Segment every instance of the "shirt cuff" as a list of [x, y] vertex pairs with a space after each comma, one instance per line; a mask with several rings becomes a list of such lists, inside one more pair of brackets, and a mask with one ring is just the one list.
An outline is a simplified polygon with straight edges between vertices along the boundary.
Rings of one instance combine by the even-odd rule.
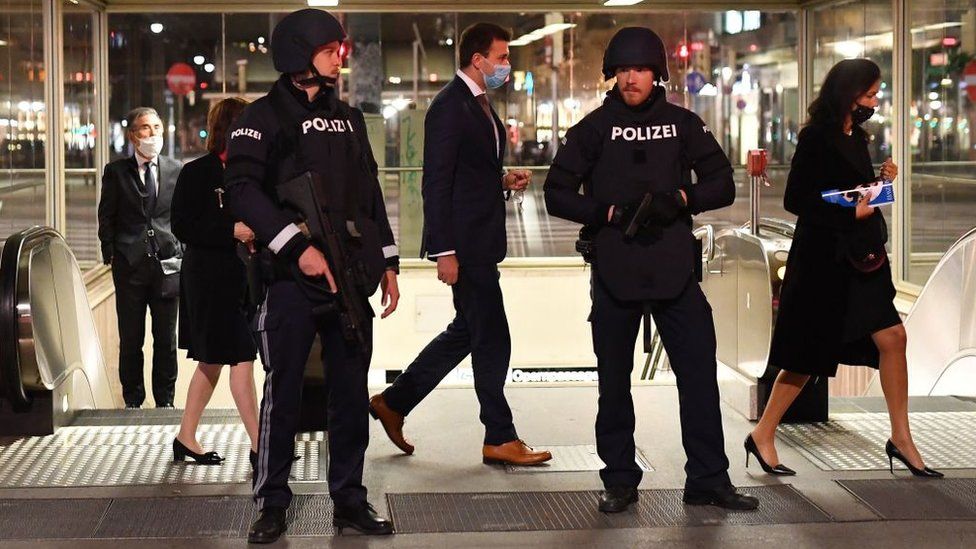
[[431, 258], [435, 258], [445, 256], [453, 255], [457, 254], [455, 250], [448, 250], [450, 251], [446, 251], [432, 254], [428, 253], [428, 257]]

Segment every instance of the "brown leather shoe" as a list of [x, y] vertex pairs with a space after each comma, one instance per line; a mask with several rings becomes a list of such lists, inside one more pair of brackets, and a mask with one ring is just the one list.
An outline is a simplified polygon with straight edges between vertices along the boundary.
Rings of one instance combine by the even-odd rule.
[[403, 434], [404, 417], [390, 408], [386, 403], [382, 394], [378, 394], [371, 397], [369, 405], [370, 414], [374, 419], [378, 419], [381, 423], [387, 435], [394, 444], [407, 455], [413, 454], [414, 450], [414, 446], [407, 441]]
[[483, 463], [488, 464], [534, 465], [543, 463], [552, 459], [552, 454], [548, 451], [537, 451], [527, 445], [521, 440], [514, 440], [501, 445], [483, 445]]

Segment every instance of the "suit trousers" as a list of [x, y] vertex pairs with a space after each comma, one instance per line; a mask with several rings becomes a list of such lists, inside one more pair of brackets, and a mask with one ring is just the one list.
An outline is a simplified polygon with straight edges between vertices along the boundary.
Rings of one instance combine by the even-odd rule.
[[[649, 302], [650, 310], [677, 380], [682, 443], [686, 454], [686, 490], [703, 491], [731, 485], [727, 471], [729, 463], [725, 453], [717, 378], [716, 341], [711, 308], [697, 282], [692, 278], [677, 298]], [[599, 472], [605, 487], [637, 487], [642, 477], [642, 472], [635, 462], [635, 415], [631, 389], [634, 349], [645, 306], [643, 302], [618, 301], [595, 275], [592, 282], [593, 305], [590, 319], [599, 379], [599, 394], [596, 434], [598, 455], [607, 466]]]
[[156, 406], [172, 406], [177, 375], [176, 332], [178, 296], [164, 297], [163, 287], [164, 277], [159, 261], [147, 255], [143, 257], [133, 266], [120, 254], [116, 254], [112, 263], [113, 280], [116, 290], [116, 306], [120, 339], [119, 372], [124, 401], [127, 406], [141, 406], [145, 399], [143, 343], [145, 338], [145, 318], [147, 305], [150, 313], [153, 342], [152, 361], [152, 392]]
[[406, 369], [383, 394], [388, 406], [406, 417], [469, 353], [472, 358], [475, 391], [481, 408], [480, 419], [486, 430], [484, 444], [500, 445], [517, 439], [512, 413], [504, 393], [511, 353], [511, 340], [499, 280], [500, 274], [496, 264], [482, 265], [461, 265], [457, 282], [452, 286], [453, 300], [456, 316], [446, 329], [429, 343]]
[[338, 506], [357, 506], [366, 500], [367, 491], [362, 482], [365, 452], [369, 441], [369, 430], [367, 377], [370, 358], [345, 340], [337, 317], [314, 318], [310, 303], [294, 281], [282, 280], [272, 284], [263, 303], [254, 317], [256, 338], [266, 374], [259, 419], [258, 461], [254, 478], [254, 496], [259, 508], [288, 507], [292, 498], [288, 479], [294, 457], [295, 437], [299, 427], [305, 369], [316, 332], [321, 339], [324, 374], [327, 390], [327, 403], [322, 410], [328, 421], [328, 485], [331, 498]]

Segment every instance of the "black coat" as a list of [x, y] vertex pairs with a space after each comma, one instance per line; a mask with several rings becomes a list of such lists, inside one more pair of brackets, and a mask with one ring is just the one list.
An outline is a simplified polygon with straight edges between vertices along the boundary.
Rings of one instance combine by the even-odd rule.
[[833, 376], [839, 363], [878, 366], [878, 352], [870, 337], [873, 325], [880, 328], [898, 321], [892, 302], [895, 293], [889, 264], [870, 274], [860, 273], [852, 267], [844, 254], [845, 242], [853, 232], [863, 230], [866, 224], [881, 224], [879, 232], [888, 233], [880, 210], [866, 220], [856, 221], [854, 209], [824, 202], [821, 191], [850, 188], [875, 179], [864, 133], [858, 127], [852, 136], [809, 125], [801, 132], [786, 186], [784, 201], [785, 208], [799, 217], [787, 264], [771, 349], [770, 364], [781, 369], [813, 375]]
[[220, 208], [221, 200], [215, 190], [221, 188], [224, 170], [220, 160], [215, 154], [209, 154], [185, 165], [179, 175], [172, 201], [172, 225], [174, 233], [186, 246], [181, 274], [179, 348], [187, 349], [189, 358], [213, 364], [234, 364], [255, 359], [255, 349], [245, 313], [246, 279], [244, 265], [236, 253], [237, 242], [234, 237], [234, 219], [227, 207]]
[[498, 130], [501, 151], [496, 148], [494, 132], [488, 118], [467, 84], [459, 77], [455, 77], [433, 100], [425, 118], [424, 163], [422, 186], [424, 214], [424, 228], [421, 255], [455, 251], [460, 264], [497, 264], [504, 259], [506, 252], [505, 206], [502, 185], [502, 159], [505, 153], [505, 128], [492, 109], [492, 120]]
[[[692, 234], [692, 215], [728, 206], [734, 201], [735, 189], [731, 164], [705, 123], [693, 112], [668, 102], [663, 88], [657, 86], [645, 104], [629, 108], [615, 88], [608, 93], [604, 104], [567, 131], [566, 141], [555, 157], [544, 187], [546, 206], [551, 215], [587, 225], [595, 229], [595, 272], [615, 298], [630, 301], [674, 298], [681, 294], [693, 274], [697, 261], [695, 240]], [[676, 222], [657, 228], [652, 236], [627, 239], [619, 227], [607, 225], [607, 212], [610, 204], [618, 207], [639, 202], [646, 192], [674, 193], [683, 188], [688, 198], [688, 207]], [[698, 181], [692, 185], [692, 171]]]
[[177, 177], [182, 165], [176, 160], [160, 155], [158, 161], [157, 198], [150, 204], [146, 197], [138, 171], [136, 156], [116, 160], [106, 165], [103, 173], [101, 195], [98, 206], [98, 233], [104, 261], [108, 264], [115, 255], [124, 256], [130, 265], [134, 265], [148, 253], [146, 211], [148, 205], [156, 241], [159, 246], [158, 259], [177, 257], [181, 252], [179, 244], [170, 227], [170, 207]]

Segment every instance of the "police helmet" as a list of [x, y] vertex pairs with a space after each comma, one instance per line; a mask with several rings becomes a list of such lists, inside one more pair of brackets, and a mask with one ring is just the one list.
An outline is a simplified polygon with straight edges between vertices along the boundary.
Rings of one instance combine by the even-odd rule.
[[602, 72], [606, 80], [613, 78], [618, 67], [639, 66], [648, 67], [652, 69], [656, 78], [666, 82], [669, 78], [667, 63], [667, 53], [662, 39], [651, 29], [642, 27], [626, 27], [617, 32], [611, 39], [604, 53]]
[[316, 9], [306, 8], [286, 15], [274, 28], [271, 39], [271, 48], [274, 67], [279, 72], [288, 74], [301, 72], [308, 69], [315, 50], [324, 45], [332, 42], [345, 40], [346, 35], [339, 21], [328, 12]]

